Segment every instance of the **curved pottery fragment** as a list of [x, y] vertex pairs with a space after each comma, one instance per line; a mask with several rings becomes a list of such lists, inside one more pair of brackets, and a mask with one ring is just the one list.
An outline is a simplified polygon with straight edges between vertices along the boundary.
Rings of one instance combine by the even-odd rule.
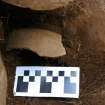
[[29, 8], [33, 10], [51, 10], [62, 7], [66, 6], [70, 1], [74, 1], [72, 0], [43, 0], [45, 1], [39, 0], [1, 0], [3, 1], [10, 4], [21, 7], [25, 8]]
[[36, 53], [40, 56], [49, 57], [57, 57], [62, 56], [66, 54], [65, 48], [63, 47], [61, 35], [57, 33], [46, 30], [40, 29], [31, 29], [28, 28], [24, 29], [20, 29], [13, 31], [10, 35], [8, 43], [8, 48], [21, 49], [27, 49], [32, 51]]

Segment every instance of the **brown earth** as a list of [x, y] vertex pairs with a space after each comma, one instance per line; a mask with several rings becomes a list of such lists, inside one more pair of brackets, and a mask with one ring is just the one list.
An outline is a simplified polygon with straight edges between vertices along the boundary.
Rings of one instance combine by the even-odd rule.
[[[36, 27], [47, 28], [47, 29], [55, 31], [59, 33], [62, 33], [63, 41], [65, 47], [67, 52], [67, 55], [59, 58], [43, 58], [31, 52], [25, 50], [23, 51], [13, 51], [9, 52], [5, 51], [5, 48], [2, 52], [4, 57], [5, 64], [7, 69], [8, 77], [8, 88], [7, 101], [7, 105], [61, 105], [105, 105], [105, 54], [104, 45], [105, 39], [104, 41], [105, 36], [104, 27], [105, 22], [104, 21], [105, 17], [104, 16], [104, 11], [103, 11], [98, 7], [100, 6], [98, 0], [78, 0], [78, 2], [73, 2], [75, 3], [71, 4], [66, 8], [59, 9], [51, 12], [45, 11], [44, 13], [42, 12], [38, 13], [40, 12], [31, 11], [26, 9], [22, 10], [15, 7], [11, 7], [15, 9], [13, 9], [9, 6], [8, 5], [8, 9], [5, 9], [5, 13], [1, 13], [6, 16], [8, 12], [9, 16], [9, 20], [8, 25], [9, 27], [7, 31], [11, 31], [14, 28], [27, 27], [31, 26], [32, 27]], [[80, 98], [78, 99], [72, 99], [52, 98], [34, 98], [18, 97], [14, 97], [13, 94], [13, 85], [14, 81], [15, 69], [16, 65], [28, 65], [59, 66], [78, 66], [81, 68], [80, 89]], [[4, 7], [2, 7], [3, 9], [4, 11]], [[16, 11], [18, 12], [13, 12]]]

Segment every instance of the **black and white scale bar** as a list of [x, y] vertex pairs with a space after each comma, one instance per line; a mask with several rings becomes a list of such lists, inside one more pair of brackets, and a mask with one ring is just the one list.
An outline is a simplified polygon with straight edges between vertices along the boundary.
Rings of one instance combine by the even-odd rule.
[[19, 96], [36, 97], [54, 97], [71, 98], [79, 98], [79, 86], [80, 72], [80, 68], [78, 67], [51, 67], [33, 66], [17, 66], [16, 69], [16, 73], [14, 87], [14, 96]]

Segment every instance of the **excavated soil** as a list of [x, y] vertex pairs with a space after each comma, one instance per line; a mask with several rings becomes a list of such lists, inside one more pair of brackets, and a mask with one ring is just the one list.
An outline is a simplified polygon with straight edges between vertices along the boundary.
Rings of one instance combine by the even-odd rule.
[[[5, 8], [5, 14], [2, 12], [3, 17], [4, 15], [8, 18], [8, 29], [5, 22], [7, 33], [15, 28], [26, 27], [39, 27], [44, 28], [55, 31], [62, 34], [64, 47], [66, 48], [67, 54], [65, 56], [57, 58], [50, 58], [40, 57], [32, 52], [25, 50], [20, 50], [22, 51], [16, 50], [8, 51], [3, 48], [3, 52], [2, 50], [4, 61], [6, 66], [8, 77], [8, 86], [7, 101], [7, 105], [105, 105], [105, 52], [101, 50], [96, 50], [99, 49], [95, 47], [90, 45], [91, 42], [88, 41], [88, 44], [86, 41], [88, 35], [88, 31], [84, 24], [88, 24], [86, 22], [81, 19], [82, 23], [80, 25], [80, 20], [78, 24], [77, 17], [84, 13], [83, 12], [80, 8], [81, 7], [76, 4], [79, 4], [75, 2], [72, 4], [70, 4], [68, 8], [64, 8], [60, 9], [50, 12], [42, 12], [36, 11], [38, 12], [27, 10], [29, 9], [21, 9], [14, 7], [10, 8], [12, 7], [3, 3], [2, 2], [3, 7], [2, 7], [4, 11], [4, 6], [8, 6], [8, 9]], [[38, 65], [47, 66], [71, 66], [75, 67], [76, 66], [80, 67], [81, 71], [80, 84], [80, 98], [78, 99], [72, 99], [52, 98], [36, 98], [18, 97], [14, 97], [13, 94], [13, 88], [15, 72], [15, 69], [17, 65], [35, 65], [40, 66]], [[76, 24], [72, 24], [68, 25], [69, 24], [68, 22], [72, 23], [73, 21], [77, 21], [77, 26]], [[80, 4], [82, 8], [82, 5], [84, 4]], [[68, 10], [69, 7], [69, 12]], [[60, 15], [63, 14], [65, 15]]]

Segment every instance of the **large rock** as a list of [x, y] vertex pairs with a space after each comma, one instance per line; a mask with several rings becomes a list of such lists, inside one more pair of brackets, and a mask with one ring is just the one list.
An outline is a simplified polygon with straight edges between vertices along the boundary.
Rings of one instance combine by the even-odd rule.
[[27, 28], [25, 29], [21, 29], [13, 31], [10, 35], [8, 44], [8, 48], [21, 49], [27, 49], [32, 51], [36, 53], [40, 56], [49, 57], [57, 57], [65, 55], [66, 53], [65, 49], [62, 44], [62, 40], [61, 35], [60, 35], [57, 33], [46, 30], [38, 29], [31, 29]]
[[1, 56], [1, 52], [0, 55], [0, 105], [6, 105], [6, 99], [7, 85], [7, 76], [5, 68], [3, 64], [3, 62]]
[[39, 0], [1, 0], [3, 1], [10, 4], [21, 7], [25, 8], [29, 8], [33, 10], [51, 10], [65, 6], [71, 1], [74, 1], [72, 0], [43, 0], [45, 1]]

